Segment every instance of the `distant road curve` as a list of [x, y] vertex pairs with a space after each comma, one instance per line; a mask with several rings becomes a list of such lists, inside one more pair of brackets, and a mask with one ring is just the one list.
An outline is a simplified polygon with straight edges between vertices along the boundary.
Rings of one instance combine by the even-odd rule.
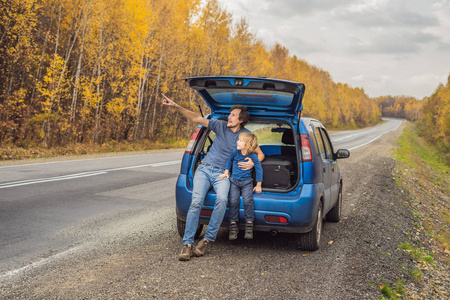
[[367, 145], [376, 140], [385, 134], [397, 130], [405, 120], [404, 119], [390, 118], [382, 118], [385, 122], [381, 125], [359, 130], [344, 131], [340, 132], [331, 133], [330, 136], [335, 150], [345, 148], [349, 150], [353, 150]]

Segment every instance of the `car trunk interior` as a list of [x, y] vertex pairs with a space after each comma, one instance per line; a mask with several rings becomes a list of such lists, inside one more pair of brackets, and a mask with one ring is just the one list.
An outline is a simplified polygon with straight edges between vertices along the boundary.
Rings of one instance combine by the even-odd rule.
[[[265, 156], [265, 160], [261, 163], [263, 170], [263, 184], [262, 182], [263, 191], [272, 192], [286, 192], [292, 189], [296, 186], [299, 179], [299, 166], [294, 135], [294, 131], [289, 124], [272, 120], [268, 121], [250, 121], [245, 127], [257, 136], [259, 145]], [[195, 170], [201, 160], [208, 152], [215, 138], [215, 133], [209, 130], [205, 130], [201, 139], [199, 140], [198, 155], [196, 155]]]

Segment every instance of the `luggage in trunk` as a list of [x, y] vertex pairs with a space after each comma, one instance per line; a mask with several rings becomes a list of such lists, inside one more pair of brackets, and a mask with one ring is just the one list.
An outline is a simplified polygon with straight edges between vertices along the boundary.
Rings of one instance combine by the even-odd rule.
[[284, 159], [281, 157], [268, 156], [261, 163], [263, 170], [263, 179], [262, 186], [263, 188], [282, 189], [287, 189], [291, 187], [291, 182], [295, 173], [294, 168], [292, 161]]

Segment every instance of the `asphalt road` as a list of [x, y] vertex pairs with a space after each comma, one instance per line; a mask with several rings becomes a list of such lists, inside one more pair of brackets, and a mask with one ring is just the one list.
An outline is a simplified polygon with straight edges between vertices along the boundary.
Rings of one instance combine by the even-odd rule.
[[386, 122], [378, 126], [376, 126], [359, 130], [343, 131], [330, 134], [331, 139], [335, 150], [342, 148], [345, 148], [351, 151], [369, 144], [373, 142], [382, 136], [390, 132], [397, 130], [404, 121], [405, 120], [400, 119], [390, 118], [383, 118]]
[[124, 156], [90, 159], [40, 163], [0, 167], [0, 275], [17, 269], [46, 257], [71, 249], [72, 245], [83, 243], [81, 239], [60, 235], [61, 231], [84, 221], [123, 211], [145, 207], [153, 207], [173, 205], [173, 189], [180, 166], [181, 151], [167, 153]]
[[[36, 267], [53, 258], [69, 251], [77, 251], [79, 246], [95, 237], [101, 226], [117, 226], [111, 221], [106, 224], [102, 220], [106, 218], [112, 218], [119, 222], [118, 216], [125, 214], [130, 215], [143, 209], [150, 210], [166, 209], [174, 206], [174, 187], [179, 170], [182, 152], [167, 152], [165, 153], [132, 155], [89, 159], [73, 160], [5, 166], [0, 167], [0, 278], [10, 277], [24, 268]], [[335, 149], [344, 148], [351, 150], [369, 144], [388, 132], [395, 131], [403, 121], [389, 118], [386, 123], [369, 129], [332, 133], [331, 137]], [[81, 232], [83, 222], [89, 222], [89, 232]], [[63, 234], [61, 233], [76, 227], [77, 234]]]

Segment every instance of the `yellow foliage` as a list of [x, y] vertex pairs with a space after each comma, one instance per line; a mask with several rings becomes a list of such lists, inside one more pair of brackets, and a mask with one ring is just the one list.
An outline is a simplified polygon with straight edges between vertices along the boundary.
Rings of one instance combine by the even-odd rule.
[[[366, 126], [380, 121], [381, 112], [391, 114], [401, 111], [408, 118], [419, 118], [421, 107], [414, 99], [401, 99], [390, 105], [390, 98], [370, 99], [362, 89], [334, 82], [329, 73], [291, 54], [285, 46], [278, 44], [267, 46], [253, 33], [244, 19], [234, 23], [232, 16], [217, 0], [41, 0], [10, 0], [10, 20], [0, 18], [0, 25], [17, 24], [12, 28], [8, 28], [0, 52], [7, 68], [0, 71], [0, 82], [11, 82], [9, 86], [0, 83], [0, 104], [14, 97], [27, 114], [14, 122], [39, 129], [25, 131], [51, 146], [77, 140], [102, 143], [111, 139], [116, 140], [158, 139], [172, 132], [180, 139], [189, 138], [191, 124], [161, 108], [160, 92], [164, 93], [186, 107], [195, 110], [200, 104], [204, 113], [208, 112], [206, 105], [183, 81], [184, 77], [215, 75], [260, 76], [286, 79], [306, 83], [303, 115], [320, 119], [327, 126], [337, 128], [353, 128]], [[443, 101], [448, 98], [448, 88], [442, 87], [429, 100], [430, 106], [442, 105], [438, 112], [430, 108], [422, 117], [439, 128], [434, 139], [448, 138], [450, 108]], [[3, 125], [0, 129], [0, 141], [17, 137]], [[10, 116], [5, 111], [0, 114], [0, 124], [8, 124]]]
[[117, 120], [118, 120], [123, 112], [126, 108], [125, 101], [121, 98], [113, 98], [115, 99], [111, 99], [106, 105], [106, 108], [108, 112], [109, 113]]
[[421, 129], [421, 134], [429, 141], [439, 146], [444, 153], [446, 153], [448, 161], [450, 161], [450, 74], [445, 87], [443, 84], [439, 85], [435, 92], [431, 97], [424, 99], [423, 108], [420, 114], [419, 124]]

